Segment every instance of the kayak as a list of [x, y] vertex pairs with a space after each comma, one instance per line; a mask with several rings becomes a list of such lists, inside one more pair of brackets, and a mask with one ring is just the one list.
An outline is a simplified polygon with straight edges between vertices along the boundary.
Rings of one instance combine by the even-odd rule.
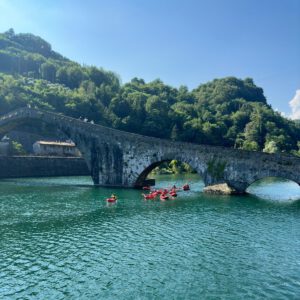
[[185, 185], [181, 188], [185, 191], [191, 190], [190, 189], [190, 188], [188, 184], [186, 185]]
[[146, 190], [151, 190], [151, 187], [149, 186], [145, 186], [141, 189]]
[[155, 199], [156, 195], [157, 194], [152, 193], [150, 194], [142, 194], [144, 198], [144, 199], [149, 200]]
[[106, 201], [110, 203], [113, 203], [117, 201], [117, 199], [113, 198], [107, 198]]
[[160, 200], [167, 200], [170, 198], [166, 195], [160, 195]]

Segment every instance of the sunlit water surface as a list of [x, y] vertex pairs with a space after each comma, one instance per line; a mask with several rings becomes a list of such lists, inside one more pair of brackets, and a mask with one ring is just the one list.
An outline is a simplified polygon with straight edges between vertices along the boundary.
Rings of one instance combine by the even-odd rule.
[[[253, 185], [247, 190], [253, 195], [243, 196], [210, 196], [202, 193], [203, 184], [197, 177], [190, 175], [186, 178], [177, 176], [159, 176], [158, 186], [170, 187], [174, 183], [179, 186], [190, 180], [192, 191], [179, 193], [177, 199], [164, 202], [156, 201], [143, 201], [141, 191], [125, 189], [94, 188], [89, 177], [25, 179], [0, 180], [0, 299], [300, 299], [300, 188], [292, 182], [271, 179]], [[119, 201], [114, 205], [107, 205], [105, 198], [113, 192], [118, 195]]]

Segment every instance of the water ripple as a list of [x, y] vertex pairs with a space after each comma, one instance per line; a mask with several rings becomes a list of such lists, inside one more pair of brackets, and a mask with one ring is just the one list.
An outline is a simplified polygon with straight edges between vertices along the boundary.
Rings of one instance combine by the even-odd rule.
[[180, 194], [177, 200], [162, 203], [143, 201], [138, 191], [117, 190], [120, 200], [116, 205], [107, 206], [104, 199], [115, 190], [68, 186], [47, 185], [45, 180], [42, 186], [28, 187], [22, 180], [16, 189], [0, 185], [0, 299], [183, 299], [199, 299], [199, 295], [204, 299], [237, 299], [243, 298], [254, 299], [296, 299], [300, 289], [300, 206], [298, 202], [281, 203], [262, 200], [253, 196], [235, 197], [206, 196], [200, 192], [196, 193]]

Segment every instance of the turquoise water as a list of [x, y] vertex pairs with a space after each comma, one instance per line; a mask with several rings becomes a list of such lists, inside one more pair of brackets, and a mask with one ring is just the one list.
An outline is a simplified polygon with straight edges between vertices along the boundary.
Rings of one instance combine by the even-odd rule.
[[[157, 201], [144, 201], [139, 190], [94, 188], [89, 177], [24, 179], [0, 180], [0, 299], [299, 299], [300, 289], [300, 188], [292, 182], [272, 179], [257, 183], [249, 188], [250, 196], [210, 196], [202, 193], [203, 183], [196, 177], [190, 175], [186, 178], [177, 176], [162, 176], [158, 178], [158, 186], [182, 185], [188, 178], [191, 182], [192, 191], [179, 193], [176, 200], [163, 202]], [[108, 205], [105, 200], [113, 191], [120, 199], [115, 205]]]

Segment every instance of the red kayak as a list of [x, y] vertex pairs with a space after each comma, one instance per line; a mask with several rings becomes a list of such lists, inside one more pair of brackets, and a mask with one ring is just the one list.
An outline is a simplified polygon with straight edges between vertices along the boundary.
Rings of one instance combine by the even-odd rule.
[[156, 195], [152, 193], [150, 194], [142, 194], [145, 200], [150, 200], [155, 199]]
[[117, 201], [117, 199], [115, 198], [107, 198], [106, 201], [110, 203], [113, 203]]
[[160, 195], [160, 200], [167, 200], [170, 198], [166, 195]]
[[186, 184], [181, 188], [185, 191], [186, 191], [190, 190], [190, 186], [187, 184]]

